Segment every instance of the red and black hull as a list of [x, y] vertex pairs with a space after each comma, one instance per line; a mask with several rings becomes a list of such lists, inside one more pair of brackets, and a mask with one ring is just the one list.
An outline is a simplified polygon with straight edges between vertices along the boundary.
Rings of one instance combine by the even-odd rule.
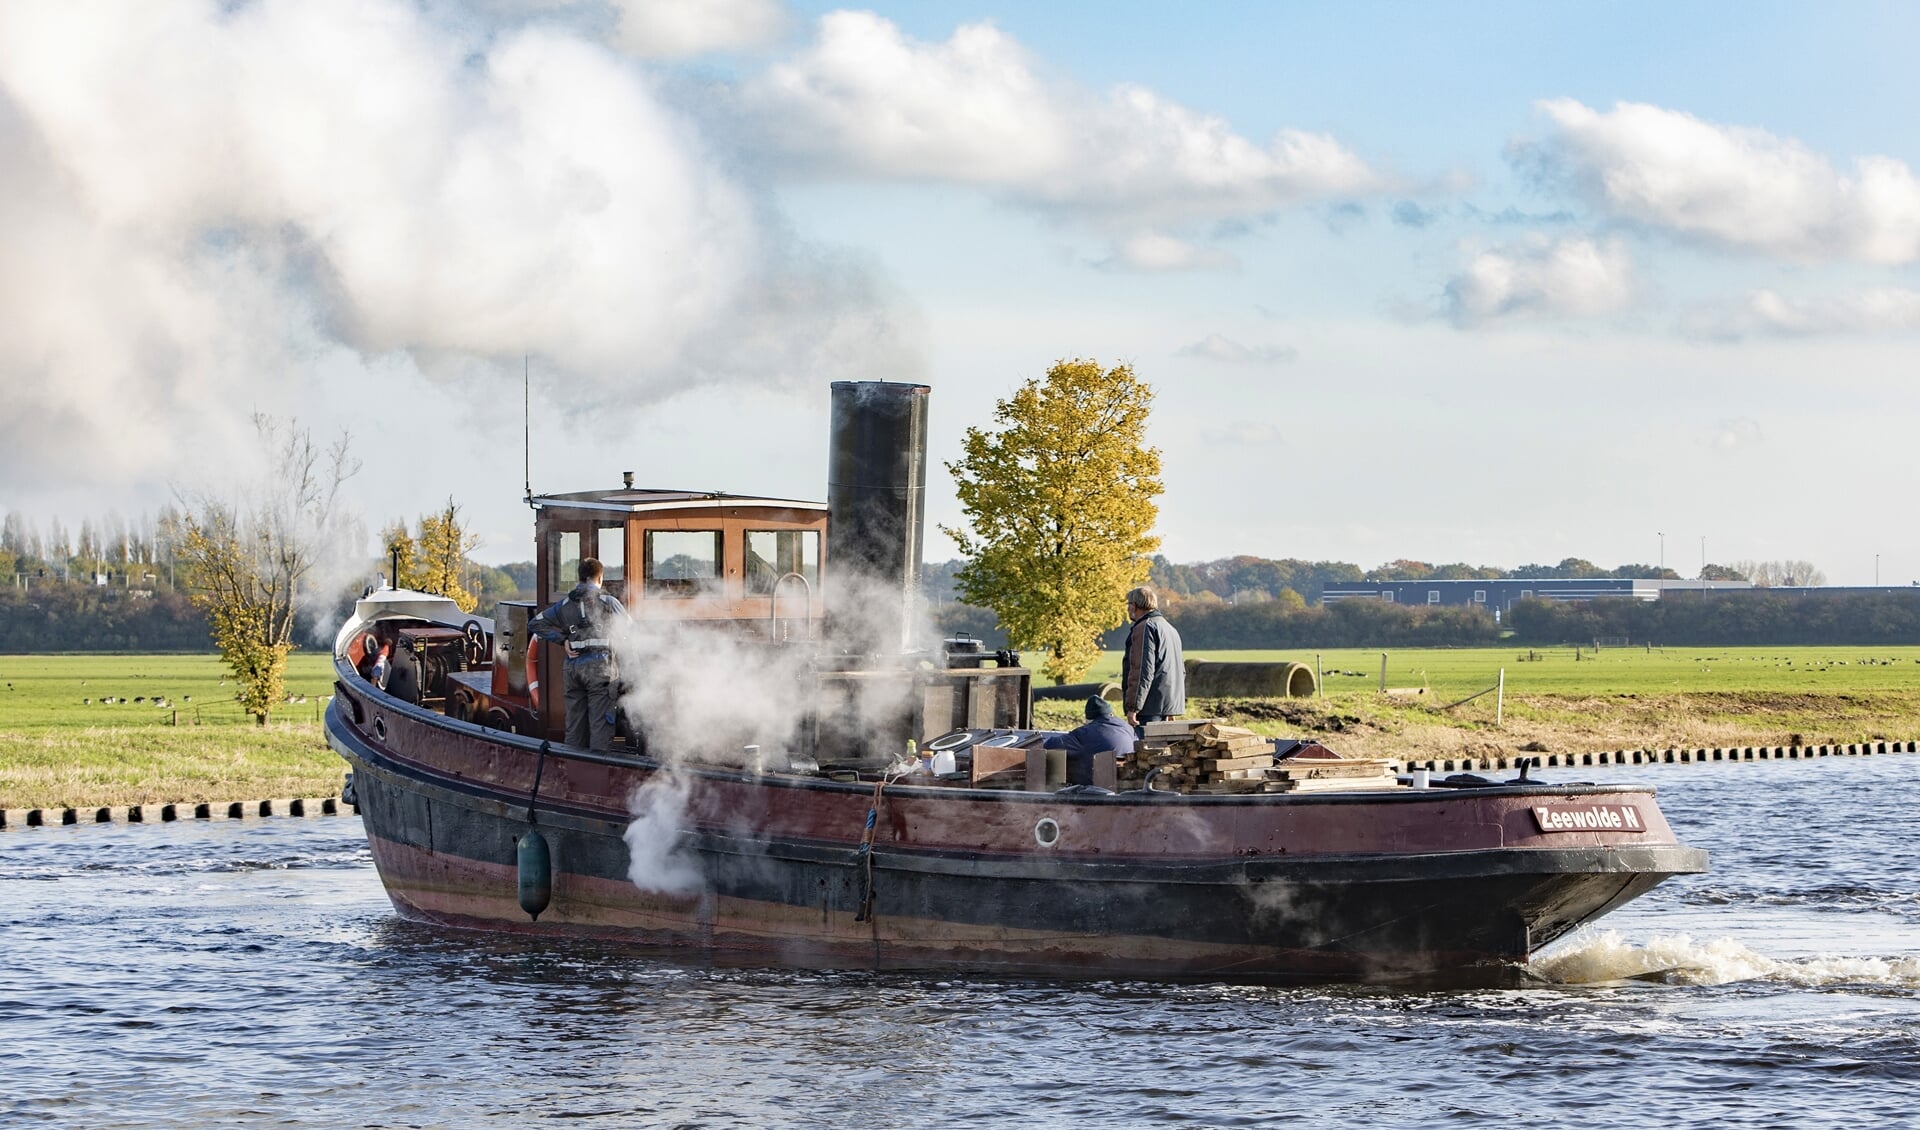
[[[859, 850], [873, 785], [707, 769], [679, 769], [686, 803], [673, 831], [685, 881], [647, 890], [629, 875], [632, 795], [666, 771], [655, 761], [555, 747], [446, 718], [382, 694], [345, 671], [327, 719], [328, 741], [349, 761], [377, 867], [398, 911], [409, 918], [475, 928], [605, 937], [694, 952], [720, 962], [1100, 976], [1264, 981], [1394, 977], [1524, 960], [1530, 952], [1675, 875], [1705, 870], [1705, 853], [1678, 845], [1647, 789], [1616, 786], [1530, 786], [1340, 794], [1171, 797], [1137, 794], [1081, 796], [893, 784], [883, 793], [871, 852]], [[529, 812], [552, 850], [552, 904], [533, 922], [517, 903], [516, 841], [529, 829]], [[1535, 805], [1631, 805], [1645, 822], [1641, 830], [1540, 831]]]

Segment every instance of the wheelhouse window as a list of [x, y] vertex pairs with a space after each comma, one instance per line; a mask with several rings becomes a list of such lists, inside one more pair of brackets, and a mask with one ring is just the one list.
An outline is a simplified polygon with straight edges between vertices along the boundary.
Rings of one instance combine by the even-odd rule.
[[[795, 573], [805, 579], [808, 589], [817, 594], [819, 586], [819, 532], [812, 530], [751, 530], [745, 532], [745, 592], [750, 595], [770, 595], [781, 577]], [[798, 594], [783, 591], [782, 598]], [[789, 581], [789, 587], [798, 588]]]
[[692, 597], [719, 591], [722, 563], [722, 532], [718, 530], [652, 530], [645, 533], [645, 588], [648, 596], [665, 597]]
[[597, 555], [603, 566], [603, 585], [611, 593], [622, 600], [626, 598], [624, 561], [625, 551], [625, 526], [601, 526], [597, 532]]
[[582, 555], [582, 535], [579, 531], [562, 531], [549, 532], [548, 551], [548, 593], [563, 594], [571, 590], [578, 580], [578, 565]]

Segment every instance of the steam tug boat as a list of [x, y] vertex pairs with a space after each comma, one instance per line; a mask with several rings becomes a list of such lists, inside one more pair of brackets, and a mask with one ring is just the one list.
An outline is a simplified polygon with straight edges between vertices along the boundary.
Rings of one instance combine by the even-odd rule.
[[[664, 732], [640, 710], [605, 753], [566, 746], [560, 648], [528, 638], [534, 603], [502, 602], [491, 619], [463, 614], [449, 599], [388, 588], [365, 597], [335, 642], [336, 693], [325, 719], [329, 743], [344, 757], [380, 876], [402, 917], [457, 927], [618, 939], [725, 963], [1259, 982], [1394, 978], [1481, 967], [1512, 969], [1539, 948], [1676, 875], [1705, 871], [1706, 853], [1678, 844], [1649, 787], [1459, 781], [1464, 787], [1208, 795], [1116, 787], [1107, 764], [1093, 786], [1060, 787], [1031, 724], [1032, 679], [1015, 654], [961, 642], [915, 652], [909, 630], [921, 556], [928, 388], [914, 384], [834, 383], [828, 503], [626, 488], [535, 498], [539, 607], [566, 594], [580, 557], [597, 556], [652, 658], [624, 678], [671, 681], [676, 655], [747, 655], [785, 680], [794, 712], [768, 731], [765, 687], [741, 679], [740, 724]], [[910, 741], [934, 755], [939, 773], [903, 773]], [[370, 677], [383, 650], [393, 666], [384, 686]]]

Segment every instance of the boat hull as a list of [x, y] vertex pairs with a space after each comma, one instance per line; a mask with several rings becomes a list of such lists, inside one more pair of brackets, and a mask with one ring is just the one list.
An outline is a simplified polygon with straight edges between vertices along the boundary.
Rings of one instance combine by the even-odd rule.
[[[1347, 795], [1163, 798], [1137, 794], [1084, 796], [893, 786], [875, 803], [873, 785], [667, 768], [653, 762], [548, 746], [443, 718], [344, 680], [327, 721], [329, 742], [348, 760], [376, 864], [397, 910], [407, 918], [451, 926], [616, 939], [722, 962], [1074, 976], [1274, 981], [1395, 978], [1523, 961], [1531, 951], [1678, 874], [1705, 870], [1705, 853], [1676, 844], [1648, 791], [1616, 787], [1508, 788]], [[1537, 834], [1534, 805], [1599, 802], [1644, 812], [1643, 831]], [[536, 826], [552, 848], [551, 903], [535, 920], [517, 902], [516, 842]], [[873, 846], [860, 849], [867, 810], [877, 810]]]

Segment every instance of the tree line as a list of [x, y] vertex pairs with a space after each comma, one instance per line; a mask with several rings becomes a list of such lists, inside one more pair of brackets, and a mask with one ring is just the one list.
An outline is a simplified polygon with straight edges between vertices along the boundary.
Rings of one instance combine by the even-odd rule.
[[[1524, 646], [1588, 645], [1606, 639], [1674, 646], [1920, 645], [1920, 588], [1872, 591], [1774, 592], [1761, 589], [1714, 593], [1669, 592], [1656, 602], [1613, 596], [1586, 601], [1521, 600], [1500, 624], [1482, 606], [1406, 604], [1351, 599], [1324, 606], [1273, 600], [1237, 603], [1174, 599], [1166, 610], [1189, 650], [1237, 650], [1372, 647], [1480, 647], [1511, 643]], [[996, 648], [1008, 643], [991, 611], [953, 602], [934, 609], [935, 626], [946, 635], [971, 635]], [[1113, 651], [1123, 646], [1126, 630], [1115, 627], [1102, 637], [1102, 646]]]

